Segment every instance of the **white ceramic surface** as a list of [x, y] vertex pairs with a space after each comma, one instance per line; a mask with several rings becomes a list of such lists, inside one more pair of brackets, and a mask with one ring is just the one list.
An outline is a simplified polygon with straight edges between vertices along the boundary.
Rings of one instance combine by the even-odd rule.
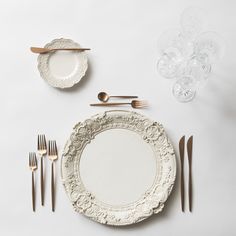
[[101, 201], [107, 204], [117, 206], [123, 206], [132, 203], [139, 199], [141, 195], [151, 187], [158, 172], [159, 167], [157, 165], [153, 151], [150, 145], [144, 141], [140, 135], [127, 129], [118, 129], [111, 129], [98, 134], [95, 139], [92, 140], [90, 144], [85, 147], [80, 163], [80, 173], [81, 179], [84, 185], [91, 192]]
[[[57, 51], [44, 54], [40, 54], [38, 57], [38, 67], [41, 77], [53, 87], [63, 88], [67, 88], [71, 87], [79, 82], [85, 74], [88, 66], [86, 51], [81, 52], [75, 51], [61, 51]], [[56, 39], [49, 43], [45, 45], [45, 48], [53, 49], [54, 48], [80, 48], [79, 44], [69, 39], [65, 39], [61, 38], [62, 39]]]
[[168, 197], [172, 189], [175, 179], [176, 168], [175, 157], [173, 148], [166, 135], [162, 125], [134, 112], [120, 111], [110, 111], [92, 117], [76, 125], [64, 150], [61, 169], [63, 182], [67, 193], [75, 210], [100, 223], [118, 226], [134, 224], [162, 211], [164, 204]]

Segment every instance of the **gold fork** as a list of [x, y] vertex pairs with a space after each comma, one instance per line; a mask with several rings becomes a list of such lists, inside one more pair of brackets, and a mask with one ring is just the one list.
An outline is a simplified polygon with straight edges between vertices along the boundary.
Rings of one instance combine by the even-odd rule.
[[45, 135], [38, 135], [38, 142], [37, 144], [38, 154], [41, 160], [40, 178], [41, 186], [41, 204], [44, 205], [44, 179], [43, 162], [43, 158], [47, 153], [47, 148]]
[[52, 161], [51, 166], [51, 194], [52, 208], [53, 213], [55, 210], [55, 192], [54, 175], [54, 161], [58, 159], [58, 155], [56, 141], [54, 140], [49, 140], [48, 149], [48, 158]]
[[34, 213], [35, 211], [35, 189], [34, 176], [34, 172], [37, 168], [37, 162], [36, 153], [32, 152], [30, 152], [29, 155], [29, 167], [32, 172], [32, 206]]
[[147, 101], [137, 100], [132, 100], [131, 102], [123, 103], [124, 102], [120, 103], [100, 103], [90, 104], [90, 106], [116, 106], [127, 105], [131, 105], [133, 109], [134, 108], [144, 108], [148, 106], [148, 105]]

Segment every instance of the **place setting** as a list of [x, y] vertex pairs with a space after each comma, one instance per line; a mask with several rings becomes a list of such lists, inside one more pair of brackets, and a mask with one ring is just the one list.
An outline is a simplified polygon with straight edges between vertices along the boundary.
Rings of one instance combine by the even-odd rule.
[[[36, 152], [29, 152], [29, 168], [32, 173], [32, 210], [36, 212], [34, 174], [40, 174], [40, 193], [41, 207], [44, 207], [44, 161], [51, 161], [51, 210], [55, 212], [55, 181], [60, 181], [64, 187], [68, 200], [74, 210], [92, 220], [102, 224], [114, 226], [124, 226], [138, 223], [163, 211], [169, 197], [176, 182], [176, 178], [180, 179], [178, 188], [180, 197], [179, 211], [194, 213], [194, 176], [192, 165], [194, 157], [194, 144], [198, 141], [193, 134], [187, 137], [187, 135], [179, 134], [180, 139], [176, 141], [169, 137], [163, 125], [154, 119], [149, 118], [142, 113], [149, 109], [149, 102], [139, 94], [126, 93], [118, 94], [114, 91], [98, 91], [94, 96], [94, 100], [87, 104], [89, 108], [98, 107], [110, 110], [104, 110], [75, 124], [62, 150], [58, 151], [56, 140], [46, 141], [45, 135], [39, 135]], [[221, 56], [223, 49], [223, 44], [220, 36], [216, 33], [202, 30], [202, 12], [196, 8], [187, 8], [180, 17], [180, 28], [173, 30], [168, 30], [161, 35], [158, 42], [158, 55], [157, 70], [161, 76], [174, 81], [172, 92], [177, 102], [185, 103], [193, 100], [200, 87], [210, 76], [214, 64]], [[88, 55], [94, 51], [88, 47], [83, 47], [78, 43], [70, 39], [61, 38], [53, 40], [43, 47], [30, 47], [32, 53], [38, 54], [38, 68], [40, 76], [52, 87], [63, 89], [71, 87], [78, 84], [88, 69]], [[55, 163], [60, 163], [61, 175], [59, 179], [55, 174]], [[188, 165], [187, 176], [185, 172], [185, 165]], [[174, 149], [175, 144], [179, 145], [178, 149]]]

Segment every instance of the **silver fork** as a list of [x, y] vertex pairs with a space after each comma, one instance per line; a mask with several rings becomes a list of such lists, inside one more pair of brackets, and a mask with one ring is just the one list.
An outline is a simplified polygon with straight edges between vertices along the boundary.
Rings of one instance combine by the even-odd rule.
[[29, 167], [32, 172], [32, 206], [34, 213], [35, 211], [35, 189], [34, 172], [37, 168], [37, 162], [36, 153], [34, 152], [30, 152], [29, 155]]
[[58, 159], [58, 155], [56, 141], [54, 140], [49, 140], [48, 149], [48, 156], [51, 161], [52, 161], [51, 166], [51, 194], [52, 208], [53, 213], [55, 210], [55, 193], [54, 170], [54, 161]]
[[47, 153], [47, 147], [45, 135], [38, 135], [38, 140], [37, 144], [38, 154], [41, 160], [40, 178], [41, 192], [41, 204], [44, 205], [44, 179], [43, 162], [43, 158]]

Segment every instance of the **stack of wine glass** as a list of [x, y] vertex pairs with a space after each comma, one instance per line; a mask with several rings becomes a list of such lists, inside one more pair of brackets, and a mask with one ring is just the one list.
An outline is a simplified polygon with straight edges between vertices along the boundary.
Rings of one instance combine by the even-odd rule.
[[172, 89], [173, 94], [178, 101], [183, 102], [189, 102], [195, 97], [196, 91], [199, 87], [199, 85], [203, 84], [209, 77], [212, 70], [212, 65], [221, 58], [224, 50], [224, 42], [220, 35], [212, 31], [203, 32], [203, 26], [205, 22], [203, 11], [197, 8], [188, 8], [182, 13], [180, 21], [180, 29], [169, 30], [163, 33], [159, 39], [158, 45], [160, 56], [157, 67], [160, 74], [164, 77], [170, 79], [176, 79]]

